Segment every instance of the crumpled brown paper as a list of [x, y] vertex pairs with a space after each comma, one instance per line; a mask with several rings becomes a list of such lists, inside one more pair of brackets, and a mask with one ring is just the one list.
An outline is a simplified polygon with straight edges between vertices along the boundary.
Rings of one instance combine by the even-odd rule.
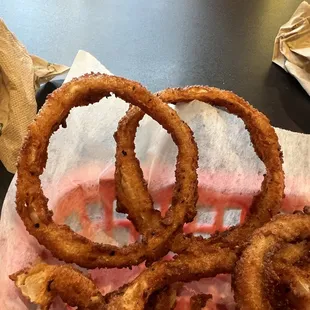
[[36, 56], [29, 55], [26, 49], [9, 30], [6, 26], [3, 20], [0, 19], [0, 159], [8, 171], [15, 172], [16, 168], [16, 163], [20, 148], [28, 126], [33, 119], [37, 111], [35, 95], [35, 90], [39, 87], [40, 83], [46, 82], [54, 77], [67, 71], [69, 67], [50, 63]]
[[289, 21], [281, 27], [275, 40], [273, 55], [272, 61], [294, 76], [309, 95], [310, 95], [310, 4], [304, 0], [294, 13]]

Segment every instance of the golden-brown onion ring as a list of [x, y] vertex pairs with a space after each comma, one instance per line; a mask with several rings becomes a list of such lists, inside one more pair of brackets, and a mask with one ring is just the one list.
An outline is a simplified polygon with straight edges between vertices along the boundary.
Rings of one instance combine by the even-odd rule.
[[244, 223], [212, 238], [208, 239], [208, 244], [221, 243], [234, 249], [238, 247], [242, 248], [254, 230], [270, 220], [272, 216], [279, 212], [284, 193], [284, 173], [282, 167], [282, 154], [275, 131], [271, 126], [267, 117], [258, 111], [242, 98], [229, 91], [221, 90], [217, 88], [204, 86], [192, 86], [183, 88], [168, 88], [156, 94], [162, 101], [171, 103], [186, 102], [197, 100], [208, 103], [212, 105], [226, 108], [228, 112], [234, 114], [243, 120], [248, 131], [256, 153], [266, 167], [266, 172], [261, 187], [261, 191], [254, 197], [248, 214]]
[[296, 214], [292, 215], [283, 215], [277, 216], [268, 223], [254, 233], [250, 241], [250, 245], [245, 249], [235, 269], [234, 280], [235, 299], [240, 310], [271, 310], [272, 307], [268, 299], [268, 294], [265, 290], [266, 286], [264, 282], [264, 263], [266, 259], [279, 244], [284, 243], [291, 243], [300, 240], [310, 238], [310, 216], [305, 214]]
[[[231, 249], [227, 240], [220, 239], [223, 245], [228, 246], [223, 248], [218, 246], [218, 238], [217, 242], [205, 244], [205, 242], [196, 242], [193, 253], [181, 254], [172, 261], [160, 262], [154, 264], [130, 284], [125, 287], [116, 294], [112, 294], [108, 306], [109, 309], [143, 309], [148, 297], [155, 291], [160, 289], [166, 285], [178, 281], [189, 281], [203, 277], [208, 277], [213, 276], [219, 273], [226, 273], [231, 272], [237, 259], [237, 255]], [[275, 202], [275, 210], [278, 206], [278, 201], [282, 199], [283, 191], [283, 175], [280, 152], [278, 147], [276, 152], [271, 153], [272, 157], [269, 161], [269, 165], [274, 161], [274, 157], [278, 157], [280, 164], [280, 169], [277, 165], [274, 170], [266, 166], [267, 176], [270, 172], [271, 176], [265, 178], [262, 188], [262, 192], [267, 191], [267, 197]], [[264, 125], [268, 124], [270, 126], [268, 121], [262, 119], [257, 121], [263, 123], [256, 135], [252, 133], [255, 137], [262, 140], [260, 146], [270, 145], [271, 149], [275, 151], [275, 145], [278, 145], [277, 138], [274, 142], [274, 132], [266, 130], [271, 135], [264, 140], [259, 134], [265, 131]], [[264, 160], [269, 151], [260, 150], [259, 156]], [[265, 216], [261, 216], [253, 222], [260, 225]], [[249, 121], [245, 123], [254, 127], [255, 123], [255, 118], [253, 124]], [[268, 219], [274, 211], [270, 209]], [[264, 200], [263, 198], [255, 198], [260, 202]], [[282, 191], [281, 195], [277, 194], [277, 190]], [[222, 103], [223, 98], [216, 98]], [[249, 113], [244, 108], [243, 113]], [[265, 209], [262, 215], [267, 214]], [[269, 185], [272, 190], [268, 192]], [[186, 101], [183, 96], [181, 101]], [[269, 201], [268, 206], [273, 204]], [[275, 182], [279, 186], [274, 186]], [[256, 115], [259, 119], [260, 114]], [[255, 225], [250, 228], [254, 229]], [[218, 96], [223, 95], [217, 93]], [[202, 100], [200, 97], [196, 99]], [[275, 159], [275, 163], [279, 162]]]
[[[279, 279], [278, 280], [281, 286], [285, 285], [287, 289], [288, 293], [286, 294], [282, 294], [282, 299], [287, 299], [289, 304], [294, 304], [294, 309], [304, 309], [302, 310], [310, 309], [310, 274], [308, 270], [304, 270], [296, 266], [288, 265], [279, 265], [273, 270], [276, 272]], [[307, 307], [302, 308], [301, 305], [307, 305]], [[297, 304], [299, 307], [295, 308]], [[268, 297], [269, 295], [269, 289], [268, 291]], [[277, 302], [275, 299], [275, 305]]]
[[[284, 194], [284, 175], [282, 167], [282, 154], [275, 131], [270, 125], [269, 120], [261, 113], [254, 108], [242, 98], [228, 91], [224, 91], [216, 88], [201, 86], [194, 86], [183, 88], [171, 88], [162, 91], [156, 94], [165, 102], [169, 103], [188, 102], [196, 99], [217, 106], [225, 107], [231, 113], [235, 114], [243, 120], [248, 130], [255, 150], [260, 159], [265, 163], [266, 171], [260, 193], [254, 197], [247, 217], [245, 223], [212, 237], [206, 242], [209, 244], [218, 244], [231, 247], [234, 250], [243, 248], [249, 237], [254, 230], [270, 220], [272, 216], [278, 213]], [[127, 113], [121, 125], [118, 129], [117, 136], [119, 140], [123, 139], [132, 142], [127, 144], [128, 150], [132, 155], [131, 162], [135, 162], [135, 166], [131, 165], [132, 173], [136, 173], [142, 181], [143, 174], [134, 153], [134, 139], [138, 125], [144, 114], [138, 107], [131, 107]], [[186, 247], [190, 246], [192, 251], [199, 250], [199, 246], [195, 242], [196, 237], [183, 238], [179, 235], [175, 242], [172, 242], [172, 250], [177, 253], [184, 251]], [[124, 193], [123, 188], [117, 187], [119, 203], [123, 205], [128, 205], [127, 211], [134, 208], [130, 201], [135, 199], [136, 193], [130, 192]], [[121, 171], [126, 169], [125, 165], [118, 160], [115, 167], [118, 172], [115, 177], [118, 184], [122, 184], [122, 175]], [[139, 195], [149, 196], [146, 186], [142, 187], [143, 183], [140, 180], [141, 188]], [[159, 223], [155, 215], [154, 220], [150, 220], [150, 230], [152, 230], [152, 223]], [[145, 205], [148, 204], [148, 210], [151, 209], [152, 200], [149, 198]], [[149, 219], [152, 218], [151, 211], [148, 211]], [[117, 140], [117, 144], [121, 143]]]
[[291, 244], [291, 243], [284, 244], [274, 255], [268, 257], [264, 262], [265, 280], [265, 289], [268, 290], [268, 299], [271, 305], [275, 309], [287, 309], [285, 308], [307, 309], [304, 305], [308, 303], [308, 308], [310, 307], [310, 275], [308, 259], [310, 252], [310, 242], [305, 240], [300, 242]]
[[[84, 310], [86, 304], [88, 309], [145, 309], [142, 300], [146, 301], [151, 294], [151, 298], [148, 301], [146, 309], [163, 309], [163, 305], [169, 310], [175, 302], [176, 294], [179, 287], [179, 283], [174, 283], [158, 293], [152, 294], [156, 288], [161, 287], [166, 283], [171, 283], [179, 280], [188, 281], [214, 275], [217, 273], [227, 272], [233, 267], [235, 259], [231, 256], [232, 251], [226, 249], [221, 252], [207, 253], [203, 256], [198, 258], [190, 255], [179, 255], [175, 261], [155, 263], [152, 267], [147, 270], [131, 283], [126, 285], [122, 288], [103, 297], [94, 285], [92, 281], [70, 266], [53, 266], [42, 263], [21, 271], [9, 277], [15, 281], [15, 285], [22, 291], [23, 295], [32, 301], [47, 308], [56, 296], [60, 296], [63, 301], [73, 306], [77, 306]], [[290, 302], [294, 302], [298, 301], [298, 305], [307, 305], [309, 302], [309, 295], [307, 289], [309, 286], [309, 269], [305, 274], [299, 267], [295, 273], [295, 267], [286, 265], [289, 272], [285, 275], [281, 275], [281, 280], [284, 284], [286, 280], [288, 285], [293, 285], [292, 290], [293, 295], [281, 295], [281, 301], [275, 309], [282, 309], [286, 299]], [[280, 261], [294, 261], [305, 248], [297, 246], [299, 249], [293, 249], [294, 255], [285, 251], [276, 255], [277, 266], [280, 266]], [[299, 307], [295, 309], [308, 309]], [[231, 257], [230, 262], [228, 257]]]
[[[143, 310], [147, 301], [151, 294], [174, 282], [188, 282], [208, 277], [213, 277], [221, 273], [231, 273], [237, 260], [236, 254], [228, 248], [226, 249], [213, 248], [213, 252], [212, 247], [201, 248], [200, 256], [190, 253], [178, 255], [174, 260], [168, 261], [161, 261], [153, 263], [150, 267], [142, 272], [137, 278], [120, 290], [109, 300], [108, 309], [112, 309]], [[122, 306], [126, 303], [126, 307]]]
[[117, 131], [114, 135], [117, 147], [116, 150], [115, 177], [115, 181], [117, 204], [117, 211], [129, 214], [128, 218], [133, 224], [138, 232], [146, 239], [154, 234], [159, 229], [166, 229], [162, 222], [160, 212], [154, 209], [152, 198], [149, 193], [147, 187], [139, 161], [136, 157], [134, 139], [135, 141], [136, 132], [139, 122], [144, 117], [144, 112], [139, 108], [135, 106], [131, 106], [124, 117], [120, 121], [118, 125]]
[[[278, 212], [283, 197], [284, 185], [284, 174], [282, 168], [282, 158], [277, 137], [267, 118], [252, 107], [245, 101], [232, 93], [214, 88], [202, 87], [190, 87], [183, 89], [169, 89], [159, 93], [160, 98], [167, 102], [173, 103], [190, 101], [196, 99], [227, 108], [231, 112], [243, 119], [250, 134], [255, 150], [266, 166], [266, 172], [260, 193], [254, 197], [246, 223], [236, 228], [207, 240], [192, 237], [187, 240], [179, 235], [172, 244], [172, 250], [181, 252], [185, 250], [181, 243], [187, 243], [186, 255], [179, 255], [173, 262], [163, 263], [155, 263], [152, 267], [153, 273], [146, 271], [137, 279], [138, 283], [143, 283], [143, 290], [148, 293], [174, 281], [186, 281], [183, 274], [186, 274], [187, 281], [194, 280], [204, 277], [215, 275], [216, 271], [210, 270], [213, 258], [218, 260], [218, 272], [232, 272], [237, 259], [237, 255], [244, 246], [254, 230], [270, 220], [272, 216]], [[128, 289], [129, 294], [135, 294], [131, 297], [134, 301], [141, 293], [139, 284], [132, 284], [135, 289]], [[132, 128], [129, 132], [124, 130], [122, 134], [131, 133], [130, 139], [134, 139]], [[138, 108], [132, 108], [132, 114], [135, 110], [141, 119], [141, 113]], [[141, 310], [147, 297], [145, 292], [141, 304]], [[196, 264], [189, 266], [191, 258]], [[117, 169], [123, 169], [120, 165]], [[158, 281], [162, 278], [166, 281]], [[217, 257], [212, 256], [216, 253]]]
[[[204, 277], [212, 277], [220, 273], [227, 273], [231, 271], [237, 258], [231, 250], [227, 249], [220, 251], [210, 252], [200, 257], [196, 257], [190, 254], [186, 255], [179, 255], [175, 260], [167, 261], [160, 261], [155, 263], [149, 268], [142, 272], [135, 280], [116, 291], [110, 293], [105, 296], [101, 296], [92, 281], [70, 266], [53, 266], [42, 263], [16, 273], [10, 277], [14, 281], [16, 286], [21, 290], [24, 296], [36, 303], [47, 307], [52, 301], [55, 296], [60, 296], [64, 302], [68, 303], [72, 306], [79, 306], [82, 310], [85, 303], [86, 302], [94, 302], [99, 309], [118, 310], [144, 310], [149, 297], [155, 292], [170, 284], [177, 282], [187, 282]], [[84, 286], [89, 288], [81, 295], [73, 293], [82, 291]]]
[[[52, 93], [49, 97], [33, 123], [29, 127], [28, 134], [23, 146], [18, 164], [16, 204], [18, 212], [29, 232], [56, 257], [69, 263], [75, 263], [83, 267], [91, 268], [102, 267], [124, 267], [138, 264], [145, 260], [153, 261], [168, 252], [167, 243], [171, 238], [195, 212], [195, 207], [197, 200], [197, 168], [198, 154], [197, 147], [190, 129], [178, 116], [176, 112], [158, 98], [150, 93], [140, 84], [123, 78], [101, 74], [88, 74], [63, 85], [63, 86]], [[67, 116], [72, 107], [86, 105], [97, 101], [110, 93], [114, 94], [124, 100], [138, 106], [157, 121], [170, 133], [179, 150], [176, 169], [176, 184], [173, 194], [172, 204], [165, 218], [165, 228], [156, 233], [145, 243], [136, 243], [122, 248], [95, 243], [75, 233], [67, 225], [57, 225], [52, 218], [52, 212], [47, 209], [47, 199], [44, 195], [39, 177], [42, 173], [46, 163], [49, 138]]]
[[48, 310], [55, 297], [58, 296], [65, 302], [72, 306], [77, 306], [81, 309], [96, 310], [104, 309], [105, 303], [104, 298], [91, 280], [83, 275], [81, 272], [68, 265], [56, 266], [43, 263], [38, 263], [32, 267], [24, 269], [10, 276], [10, 279], [14, 281], [16, 286], [21, 290], [21, 292], [28, 300], [41, 306], [41, 309]]

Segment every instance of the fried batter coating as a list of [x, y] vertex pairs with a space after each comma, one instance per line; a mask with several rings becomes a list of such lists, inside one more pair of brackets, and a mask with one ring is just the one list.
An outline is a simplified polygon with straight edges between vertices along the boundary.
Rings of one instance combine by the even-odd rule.
[[279, 244], [280, 248], [274, 255], [270, 255], [265, 260], [265, 275], [266, 290], [268, 290], [268, 298], [271, 304], [274, 309], [306, 309], [310, 307], [310, 292], [309, 287], [310, 281], [309, 256], [310, 244], [308, 240], [305, 240], [297, 243], [293, 243]]
[[[225, 91], [215, 88], [203, 86], [192, 86], [183, 88], [169, 88], [158, 93], [157, 96], [165, 102], [169, 103], [188, 102], [194, 100], [199, 100], [217, 106], [223, 107], [243, 120], [248, 130], [255, 150], [260, 159], [265, 163], [266, 171], [260, 193], [255, 196], [251, 205], [248, 216], [243, 224], [229, 229], [229, 230], [212, 237], [205, 242], [209, 244], [218, 244], [220, 247], [227, 246], [233, 249], [241, 251], [247, 243], [248, 238], [255, 229], [260, 227], [271, 219], [271, 217], [279, 212], [284, 193], [284, 173], [282, 167], [282, 154], [275, 131], [271, 126], [268, 119], [243, 99], [229, 91]], [[140, 186], [141, 190], [138, 194], [147, 197], [148, 210], [152, 209], [152, 201], [147, 191], [147, 187], [142, 183], [143, 177], [143, 173], [135, 156], [134, 149], [134, 139], [138, 125], [144, 114], [138, 107], [131, 107], [124, 118], [120, 123], [116, 136], [118, 137], [117, 144], [118, 153], [117, 158], [121, 158], [120, 151], [120, 144], [122, 139], [128, 142], [128, 146], [127, 150], [131, 155], [130, 162], [135, 164], [130, 166], [132, 173], [136, 174], [140, 179]], [[196, 243], [196, 237], [189, 238], [178, 236], [173, 243], [171, 242], [172, 250], [177, 253], [183, 252], [184, 250], [193, 251], [199, 246], [201, 246], [201, 242]], [[125, 193], [121, 185], [117, 189], [119, 205], [127, 205], [131, 208], [124, 209], [128, 214], [128, 210], [135, 210], [134, 205], [129, 201], [135, 201], [137, 194], [132, 191]], [[123, 180], [122, 171], [129, 168], [123, 162], [116, 160], [116, 176], [117, 184], [122, 184]], [[155, 230], [160, 222], [157, 215], [154, 214], [155, 221], [150, 220], [150, 231]], [[156, 223], [154, 229], [152, 223]], [[148, 211], [150, 216], [151, 211]]]
[[155, 234], [158, 229], [165, 229], [165, 226], [162, 222], [161, 216], [159, 211], [153, 208], [153, 201], [151, 196], [148, 191], [146, 182], [144, 181], [143, 172], [140, 166], [139, 160], [136, 158], [134, 141], [139, 122], [145, 114], [141, 109], [135, 106], [131, 106], [124, 117], [119, 122], [117, 131], [114, 135], [117, 147], [116, 149], [115, 176], [116, 195], [117, 201], [117, 212], [128, 213], [128, 219], [132, 222], [136, 229], [144, 238], [148, 238]]
[[306, 239], [310, 237], [310, 216], [305, 214], [294, 214], [292, 215], [280, 215], [275, 217], [268, 223], [261, 228], [255, 231], [250, 241], [249, 245], [244, 251], [235, 269], [234, 276], [234, 282], [235, 298], [240, 310], [262, 310], [273, 309], [269, 299], [268, 287], [265, 283], [265, 261], [279, 245], [283, 243], [290, 243], [298, 241], [301, 239]]
[[39, 263], [30, 268], [26, 268], [10, 276], [23, 295], [32, 302], [40, 305], [43, 310], [48, 310], [53, 300], [56, 296], [60, 296], [62, 300], [72, 306], [77, 306], [81, 309], [96, 310], [105, 309], [105, 302], [103, 297], [93, 282], [79, 271], [68, 265], [56, 266], [43, 263]]
[[[205, 277], [212, 277], [220, 273], [228, 273], [233, 267], [237, 258], [230, 250], [224, 249], [221, 253], [211, 251], [200, 257], [192, 255], [180, 255], [174, 260], [157, 262], [141, 273], [138, 277], [128, 284], [118, 290], [103, 296], [99, 292], [93, 282], [71, 266], [53, 266], [41, 263], [29, 268], [20, 271], [10, 277], [14, 281], [16, 286], [22, 291], [23, 295], [32, 301], [43, 306], [47, 309], [55, 296], [59, 295], [63, 301], [73, 306], [77, 306], [82, 309], [135, 310], [144, 310], [150, 296], [154, 293], [168, 285], [178, 282], [187, 282]], [[97, 308], [92, 308], [94, 303]]]
[[212, 295], [208, 294], [199, 294], [192, 296], [190, 299], [190, 309], [193, 310], [200, 310], [205, 307], [208, 300], [212, 298]]
[[200, 255], [188, 254], [182, 254], [177, 256], [174, 260], [168, 261], [162, 261], [153, 263], [150, 267], [142, 272], [137, 278], [120, 290], [119, 290], [117, 295], [113, 296], [109, 301], [108, 305], [108, 309], [130, 309], [143, 310], [151, 294], [166, 286], [175, 282], [188, 282], [207, 277], [213, 277], [218, 274], [223, 273], [230, 273], [233, 269], [237, 260], [237, 256], [229, 249], [217, 249], [213, 252], [211, 249], [207, 252], [203, 253], [203, 249], [200, 253]]
[[[104, 267], [122, 267], [137, 264], [145, 260], [149, 263], [158, 259], [171, 250], [180, 254], [169, 261], [157, 261], [144, 271], [134, 280], [120, 289], [105, 296], [97, 296], [96, 288], [90, 286], [89, 294], [95, 294], [96, 309], [144, 309], [150, 297], [157, 292], [158, 306], [165, 298], [169, 298], [169, 306], [175, 299], [174, 291], [170, 291], [174, 282], [186, 282], [216, 275], [220, 273], [232, 273], [239, 258], [254, 231], [258, 229], [244, 254], [254, 245], [256, 236], [265, 232], [267, 241], [271, 238], [266, 227], [271, 224], [285, 221], [286, 217], [276, 217], [270, 224], [266, 224], [279, 210], [284, 190], [284, 175], [282, 167], [282, 155], [276, 134], [266, 117], [241, 98], [229, 92], [210, 87], [194, 86], [181, 89], [167, 89], [154, 96], [145, 90], [140, 84], [120, 78], [94, 74], [85, 76], [63, 86], [61, 91], [54, 92], [31, 127], [19, 161], [17, 190], [17, 209], [28, 230], [32, 234], [57, 257], [68, 262], [74, 262], [87, 268]], [[57, 225], [52, 221], [51, 214], [47, 209], [47, 200], [44, 196], [40, 184], [39, 176], [42, 172], [47, 158], [47, 146], [49, 137], [69, 111], [71, 107], [96, 101], [111, 92], [134, 105], [119, 124], [115, 139], [117, 143], [115, 176], [119, 211], [129, 214], [129, 218], [143, 237], [142, 242], [121, 248], [93, 243], [71, 231], [69, 227]], [[188, 102], [195, 99], [226, 108], [230, 112], [242, 118], [249, 132], [255, 151], [266, 167], [266, 172], [260, 193], [255, 196], [245, 223], [212, 237], [207, 240], [181, 234], [184, 223], [192, 220], [196, 213], [197, 191], [197, 148], [190, 129], [164, 102]], [[163, 220], [153, 208], [153, 203], [143, 179], [143, 173], [134, 152], [134, 140], [137, 127], [144, 113], [148, 113], [170, 133], [179, 150], [176, 171], [176, 183], [173, 194], [172, 205]], [[237, 269], [235, 285], [238, 305], [243, 309], [266, 309], [264, 308], [248, 308], [240, 294], [257, 288], [251, 284], [254, 274], [263, 277], [253, 265], [248, 266], [247, 258], [255, 252], [243, 255]], [[91, 304], [85, 306], [84, 298], [70, 291], [70, 296], [62, 293], [65, 288], [53, 280], [51, 284], [53, 294], [57, 294], [67, 302], [82, 309], [93, 309]], [[54, 273], [43, 274], [42, 288], [38, 290], [47, 294], [45, 299], [36, 298], [47, 305], [51, 300], [46, 289], [46, 278], [53, 278]], [[66, 283], [86, 283], [86, 278], [82, 280], [73, 271], [71, 277]], [[246, 275], [249, 279], [249, 286], [240, 284], [238, 277], [245, 279]], [[33, 281], [27, 281], [28, 287], [38, 285]], [[205, 297], [196, 299], [201, 306]], [[255, 259], [260, 259], [263, 254], [259, 253]], [[294, 215], [299, 222], [301, 215]]]
[[279, 212], [284, 195], [284, 173], [282, 167], [282, 154], [277, 136], [267, 117], [254, 108], [242, 98], [229, 91], [221, 90], [217, 88], [204, 86], [191, 86], [183, 88], [169, 88], [156, 94], [164, 102], [176, 103], [181, 102], [189, 102], [193, 100], [197, 100], [208, 103], [215, 106], [226, 108], [228, 112], [234, 114], [243, 120], [248, 131], [255, 151], [266, 167], [266, 172], [261, 187], [261, 191], [254, 197], [248, 214], [244, 223], [212, 238], [208, 239], [207, 243], [219, 243], [226, 246], [243, 248], [253, 231], [269, 221], [271, 217]]
[[[198, 153], [191, 129], [179, 118], [176, 112], [138, 83], [118, 77], [101, 74], [87, 74], [64, 85], [52, 93], [49, 97], [33, 123], [29, 126], [28, 133], [22, 149], [18, 164], [16, 204], [18, 212], [29, 232], [56, 257], [68, 263], [75, 263], [85, 268], [108, 267], [125, 267], [139, 264], [145, 260], [153, 261], [168, 253], [167, 243], [188, 219], [193, 217], [198, 196], [197, 189], [197, 177]], [[47, 209], [47, 199], [43, 193], [39, 176], [43, 173], [47, 158], [47, 148], [50, 136], [67, 116], [72, 107], [86, 105], [97, 101], [105, 96], [109, 96], [111, 92], [126, 101], [139, 107], [155, 119], [170, 133], [179, 150], [177, 158], [176, 173], [176, 184], [171, 207], [167, 213], [164, 221], [165, 227], [150, 237], [147, 242], [137, 243], [120, 248], [115, 246], [98, 244], [87, 239], [75, 233], [67, 225], [57, 225], [52, 218], [52, 212]], [[131, 177], [131, 172], [129, 176], [122, 175], [125, 179]]]
[[176, 304], [177, 296], [178, 292], [181, 288], [184, 285], [181, 283], [174, 283], [170, 285], [165, 287], [161, 290], [151, 295], [145, 307], [145, 310], [172, 310], [175, 308]]

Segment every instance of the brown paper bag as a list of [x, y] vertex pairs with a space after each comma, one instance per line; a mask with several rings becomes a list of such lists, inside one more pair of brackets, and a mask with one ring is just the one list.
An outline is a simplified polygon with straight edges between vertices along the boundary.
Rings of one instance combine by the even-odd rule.
[[272, 61], [294, 76], [309, 95], [310, 95], [310, 4], [304, 0], [298, 7], [288, 22], [281, 26], [276, 38], [273, 53]]
[[23, 139], [26, 135], [27, 127], [36, 114], [37, 108], [35, 97], [35, 91], [42, 82], [46, 82], [56, 76], [65, 72], [69, 69], [67, 66], [52, 64], [36, 56], [30, 56], [26, 49], [8, 29], [0, 18], [0, 159], [8, 171], [14, 173], [16, 169], [16, 162]]

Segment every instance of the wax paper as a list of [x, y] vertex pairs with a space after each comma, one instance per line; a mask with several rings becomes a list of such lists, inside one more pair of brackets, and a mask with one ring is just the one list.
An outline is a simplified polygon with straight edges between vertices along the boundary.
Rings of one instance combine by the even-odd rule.
[[[128, 108], [128, 104], [117, 98], [111, 97], [91, 106], [74, 108], [67, 119], [67, 128], [61, 128], [52, 136], [48, 150], [49, 155], [46, 169], [41, 178], [44, 191], [49, 200], [49, 206], [54, 212], [54, 218], [57, 223], [67, 223], [77, 232], [93, 240], [122, 245], [137, 240], [138, 235], [124, 214], [117, 213], [115, 209], [114, 180], [115, 145], [113, 134], [116, 130], [118, 122]], [[259, 189], [265, 170], [263, 165], [254, 152], [249, 136], [242, 121], [233, 115], [202, 102], [195, 101], [187, 104], [180, 104], [175, 107], [181, 118], [187, 122], [193, 130], [199, 149], [199, 190], [198, 213], [194, 222], [185, 226], [184, 231], [207, 237], [216, 230], [221, 230], [238, 223], [243, 219], [254, 195]], [[0, 259], [2, 266], [0, 273], [0, 299], [1, 309], [38, 309], [23, 299], [7, 276], [39, 259], [54, 263], [59, 263], [27, 233], [15, 210], [15, 178], [10, 187], [4, 202], [0, 225]], [[154, 121], [146, 116], [139, 127], [136, 141], [137, 153], [156, 206], [164, 213], [170, 205], [171, 192], [174, 182], [174, 171], [176, 156], [176, 148], [168, 134]], [[284, 155], [284, 166], [286, 177], [286, 197], [283, 203], [283, 212], [301, 208], [310, 202], [310, 136], [276, 128]], [[228, 276], [220, 275], [214, 279], [206, 279], [186, 285], [179, 298], [178, 309], [187, 309], [190, 294], [197, 292], [205, 292], [213, 294], [213, 300], [209, 302], [206, 309], [234, 309], [233, 297]], [[144, 268], [143, 264], [130, 270], [103, 269], [84, 272], [90, 275], [103, 293], [109, 292], [135, 277]], [[109, 71], [87, 52], [79, 51], [69, 72], [66, 81], [90, 71], [108, 73]], [[65, 309], [65, 305], [58, 299], [52, 309]]]

